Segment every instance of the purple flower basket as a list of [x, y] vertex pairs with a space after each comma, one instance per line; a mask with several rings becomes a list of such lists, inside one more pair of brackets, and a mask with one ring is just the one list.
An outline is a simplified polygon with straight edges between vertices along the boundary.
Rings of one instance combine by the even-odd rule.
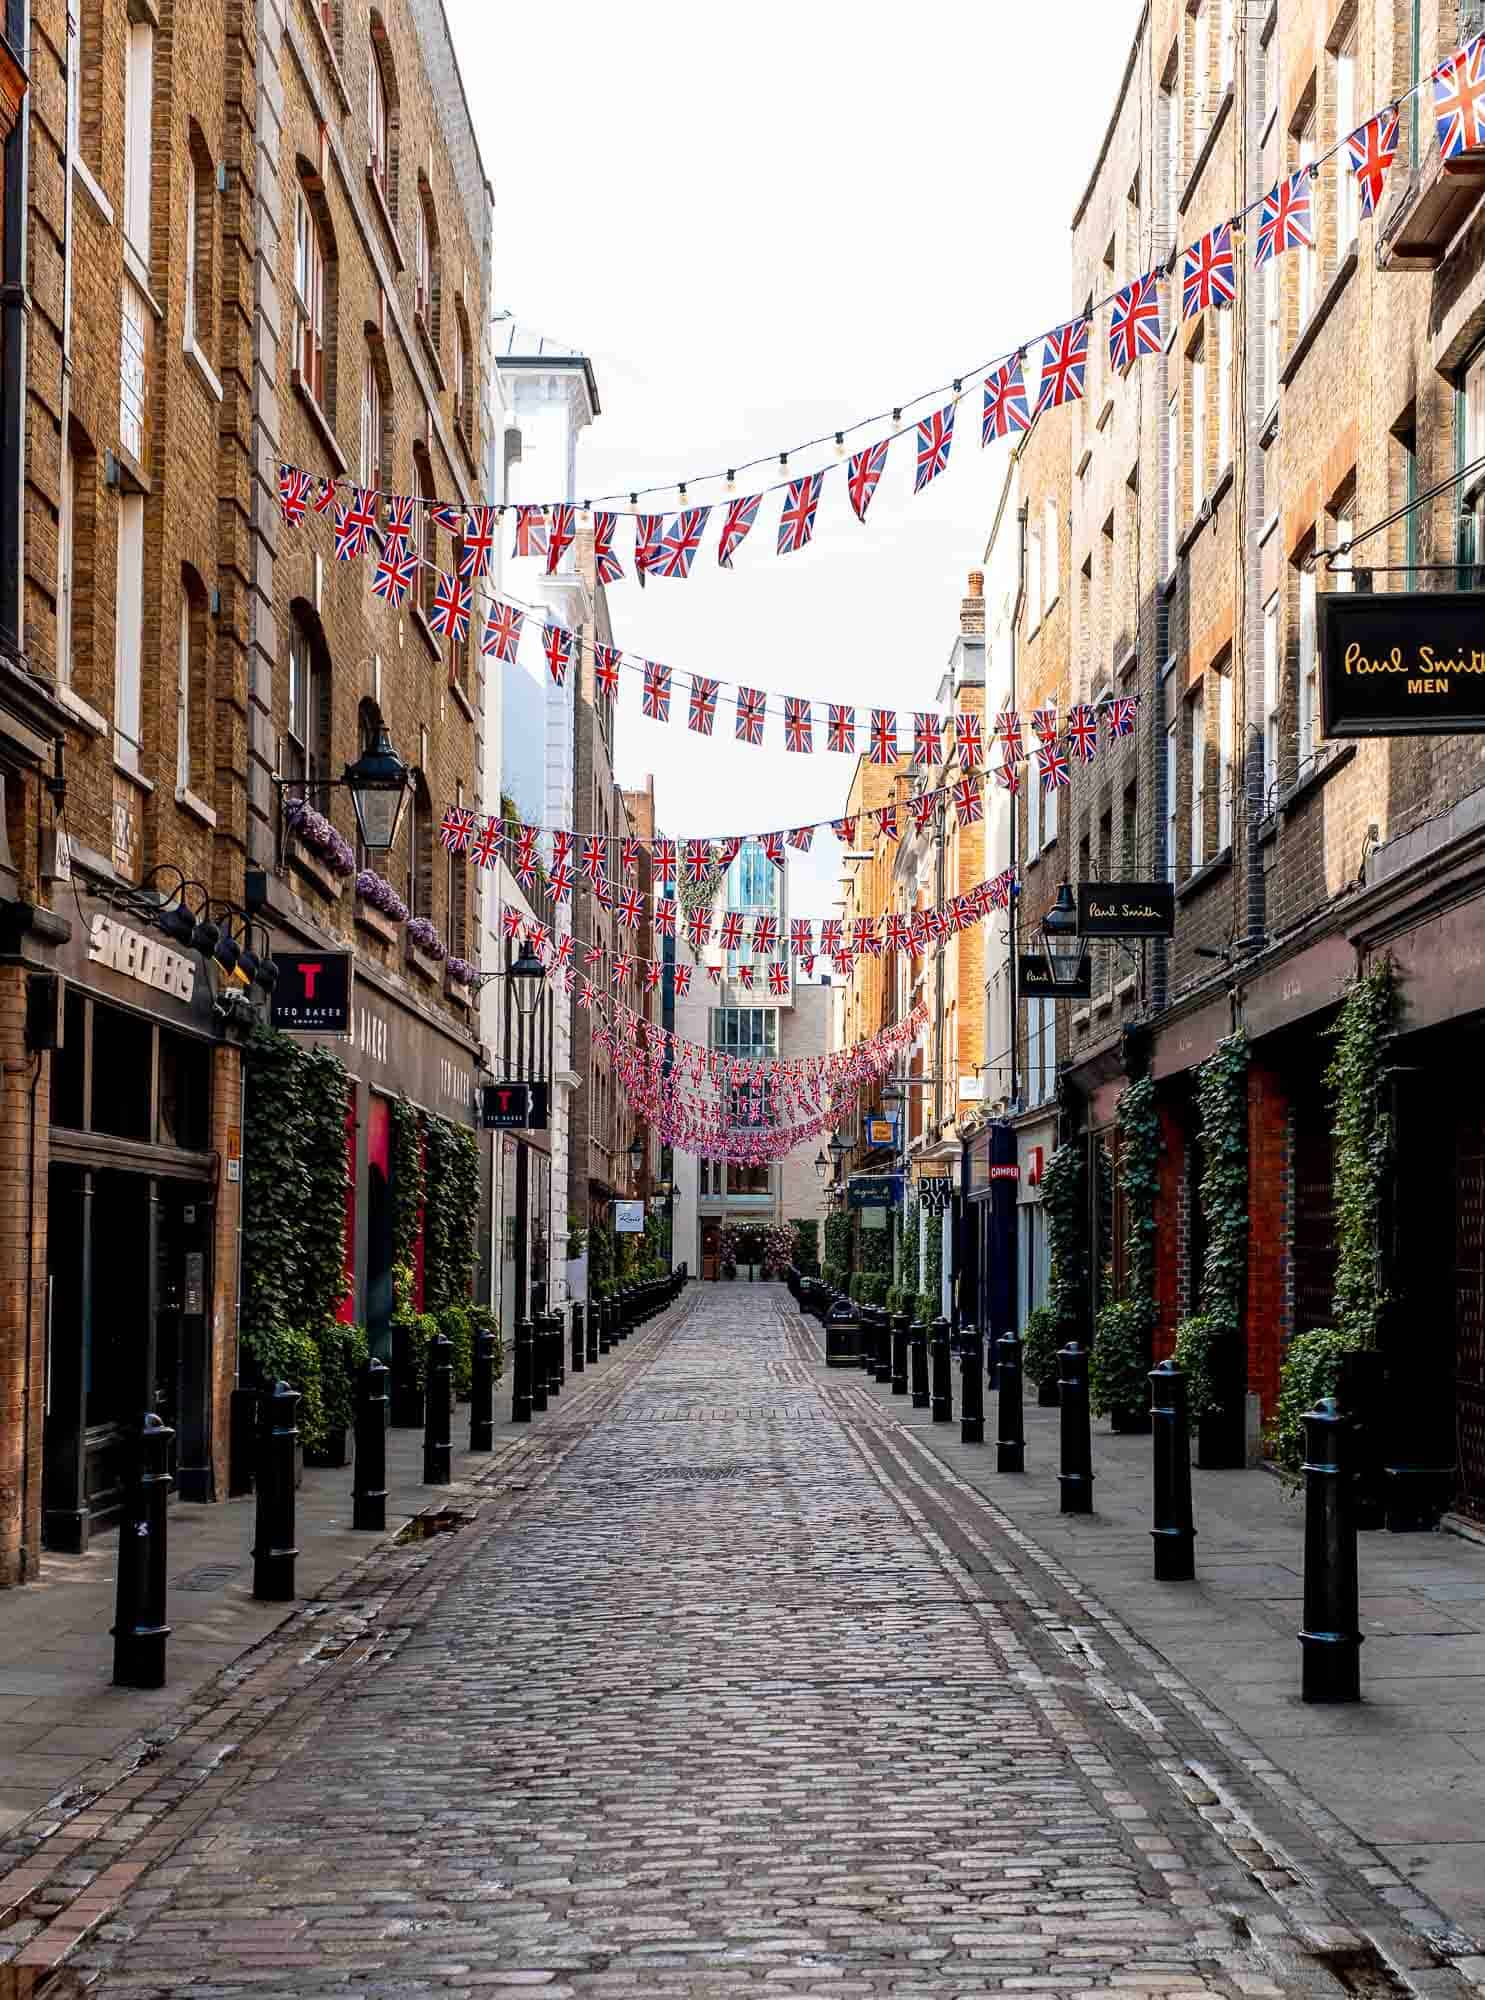
[[375, 909], [397, 924], [405, 923], [409, 915], [408, 907], [388, 882], [373, 871], [363, 870], [356, 876], [355, 893], [362, 902]]

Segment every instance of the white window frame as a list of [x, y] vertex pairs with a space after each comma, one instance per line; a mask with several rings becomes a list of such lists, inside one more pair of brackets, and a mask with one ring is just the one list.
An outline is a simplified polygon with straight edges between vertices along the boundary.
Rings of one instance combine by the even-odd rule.
[[298, 330], [296, 361], [303, 384], [317, 405], [324, 401], [325, 266], [317, 219], [302, 187], [296, 193], [295, 287]]
[[[1329, 565], [1332, 589], [1346, 591], [1354, 589], [1353, 557], [1348, 548], [1344, 554], [1337, 554]], [[1354, 531], [1354, 519], [1349, 507], [1345, 513], [1334, 517], [1333, 539], [1338, 550], [1351, 541]]]
[[386, 199], [390, 137], [390, 119], [387, 92], [376, 36], [368, 36], [368, 163], [379, 190]]
[[1175, 232], [1180, 196], [1181, 136], [1181, 103], [1179, 91], [1179, 74], [1172, 81], [1171, 88], [1162, 91], [1166, 156], [1166, 175], [1165, 179], [1166, 213], [1165, 220], [1167, 231]]
[[420, 188], [418, 199], [415, 234], [415, 311], [431, 328], [432, 268], [431, 237], [427, 220], [426, 203]]
[[1194, 518], [1207, 492], [1206, 463], [1207, 376], [1204, 337], [1192, 350], [1189, 358], [1191, 395], [1190, 410], [1190, 429], [1192, 480], [1190, 514]]
[[362, 488], [376, 490], [380, 484], [383, 419], [380, 386], [373, 358], [368, 350], [363, 363], [361, 398], [360, 474]]
[[1179, 755], [1178, 720], [1174, 720], [1167, 726], [1165, 748], [1167, 874], [1172, 883], [1178, 879], [1179, 785]]
[[1193, 62], [1191, 84], [1193, 108], [1196, 118], [1201, 121], [1197, 128], [1198, 132], [1204, 134], [1208, 107], [1208, 91], [1210, 67], [1210, 22], [1206, 0], [1196, 0], [1191, 10]]
[[1056, 500], [1049, 497], [1044, 503], [1043, 526], [1043, 559], [1045, 574], [1045, 610], [1050, 611], [1060, 595], [1060, 556], [1058, 510]]
[[1318, 651], [1317, 632], [1317, 580], [1313, 569], [1306, 567], [1299, 571], [1298, 669], [1298, 741], [1299, 775], [1305, 776], [1318, 749], [1319, 721]]
[[1218, 349], [1218, 470], [1219, 478], [1232, 461], [1233, 337], [1233, 311], [1219, 309], [1216, 313]]
[[184, 337], [188, 346], [196, 344], [197, 335], [197, 240], [198, 168], [195, 156], [188, 145], [186, 150], [185, 191], [186, 224], [184, 254]]
[[128, 29], [125, 81], [125, 132], [123, 225], [125, 236], [142, 262], [148, 267], [150, 252], [154, 27], [147, 21], [132, 22]]
[[1177, 394], [1172, 394], [1168, 403], [1166, 417], [1166, 448], [1167, 452], [1164, 537], [1162, 569], [1164, 577], [1172, 576], [1176, 567], [1180, 486], [1181, 443]]
[[57, 677], [60, 684], [70, 685], [73, 678], [73, 599], [75, 546], [76, 470], [73, 452], [64, 436], [59, 471], [58, 589], [57, 626]]
[[177, 752], [176, 781], [178, 793], [192, 790], [192, 775], [190, 733], [191, 665], [191, 605], [189, 595], [183, 588], [181, 592], [177, 685]]
[[121, 494], [118, 509], [115, 675], [114, 680], [114, 754], [116, 762], [127, 771], [137, 773], [140, 767], [142, 695], [142, 649], [144, 602], [144, 495], [135, 491]]
[[1332, 96], [1335, 107], [1335, 141], [1344, 148], [1336, 157], [1336, 202], [1337, 212], [1336, 257], [1338, 264], [1359, 234], [1360, 211], [1359, 188], [1343, 144], [1356, 126], [1355, 73], [1357, 38], [1354, 21], [1344, 42], [1332, 57], [1334, 70]]
[[[288, 690], [285, 759], [287, 768], [283, 775], [291, 781], [304, 784], [312, 777], [310, 746], [312, 676], [311, 653], [308, 635], [292, 616], [289, 621]], [[409, 798], [409, 826], [413, 824], [414, 800]]]
[[1205, 688], [1204, 679], [1198, 680], [1187, 702], [1187, 724], [1190, 759], [1190, 789], [1189, 796], [1190, 818], [1189, 873], [1194, 875], [1205, 863], [1205, 813], [1206, 741]]
[[1055, 1095], [1057, 1067], [1056, 1028], [1056, 1002], [1051, 999], [1042, 999], [1042, 1051], [1043, 1101]]
[[1280, 719], [1279, 618], [1279, 595], [1276, 591], [1264, 606], [1264, 637], [1263, 682], [1264, 687], [1263, 762], [1264, 818], [1274, 809], [1279, 772]]
[[1223, 94], [1234, 79], [1235, 36], [1234, 29], [1234, 0], [1220, 0], [1218, 61], [1219, 65], [1219, 87]]
[[1236, 711], [1236, 675], [1229, 660], [1227, 671], [1217, 676], [1218, 712], [1218, 853], [1231, 849], [1233, 837], [1237, 775], [1234, 755]]
[[1058, 793], [1055, 788], [1046, 793], [1043, 801], [1042, 824], [1042, 840], [1044, 849], [1055, 842], [1058, 832]]
[[[1319, 250], [1300, 247], [1293, 252], [1298, 268], [1298, 327], [1302, 330], [1308, 322], [1317, 302]], [[1317, 114], [1312, 109], [1298, 137], [1297, 144], [1296, 170], [1311, 166], [1315, 161], [1317, 150]]]
[[1042, 849], [1042, 788], [1040, 775], [1032, 758], [1027, 771], [1027, 861], [1036, 860]]

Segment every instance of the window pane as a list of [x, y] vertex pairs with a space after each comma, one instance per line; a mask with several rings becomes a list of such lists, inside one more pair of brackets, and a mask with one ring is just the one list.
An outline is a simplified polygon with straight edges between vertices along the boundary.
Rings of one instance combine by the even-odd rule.
[[116, 1137], [145, 1142], [151, 1141], [150, 1117], [153, 1028], [148, 1020], [95, 1001], [92, 1077], [91, 1127], [95, 1131]]
[[160, 1032], [160, 1071], [159, 1144], [188, 1150], [206, 1151], [209, 1142], [210, 1114], [211, 1050], [209, 1043], [162, 1028]]

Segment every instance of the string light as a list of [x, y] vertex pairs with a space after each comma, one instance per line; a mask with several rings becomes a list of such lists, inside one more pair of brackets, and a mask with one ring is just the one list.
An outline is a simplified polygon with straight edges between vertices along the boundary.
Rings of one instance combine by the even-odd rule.
[[836, 458], [840, 459], [844, 456], [845, 446], [844, 433], [837, 431], [834, 438]]

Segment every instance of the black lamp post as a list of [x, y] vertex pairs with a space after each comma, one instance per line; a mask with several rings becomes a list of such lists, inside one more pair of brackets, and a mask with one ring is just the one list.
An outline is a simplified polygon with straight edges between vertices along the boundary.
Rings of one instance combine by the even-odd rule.
[[545, 976], [545, 968], [527, 940], [519, 955], [505, 974], [493, 976], [510, 978], [519, 1011], [523, 1020], [529, 1018], [535, 1008]]
[[831, 1169], [831, 1163], [823, 1149], [817, 1155], [814, 1164], [817, 1177], [822, 1184], [827, 1180]]
[[1055, 903], [1046, 913], [1042, 921], [1042, 931], [1053, 988], [1075, 988], [1079, 982], [1088, 950], [1088, 940], [1079, 935], [1076, 905], [1070, 885], [1064, 881]]
[[392, 745], [387, 727], [381, 722], [376, 743], [361, 753], [355, 763], [347, 766], [340, 783], [350, 791], [362, 845], [372, 852], [385, 853], [394, 846], [409, 789], [410, 773]]
[[631, 1178], [634, 1185], [638, 1189], [641, 1169], [645, 1158], [645, 1146], [637, 1134], [627, 1150], [631, 1169]]

